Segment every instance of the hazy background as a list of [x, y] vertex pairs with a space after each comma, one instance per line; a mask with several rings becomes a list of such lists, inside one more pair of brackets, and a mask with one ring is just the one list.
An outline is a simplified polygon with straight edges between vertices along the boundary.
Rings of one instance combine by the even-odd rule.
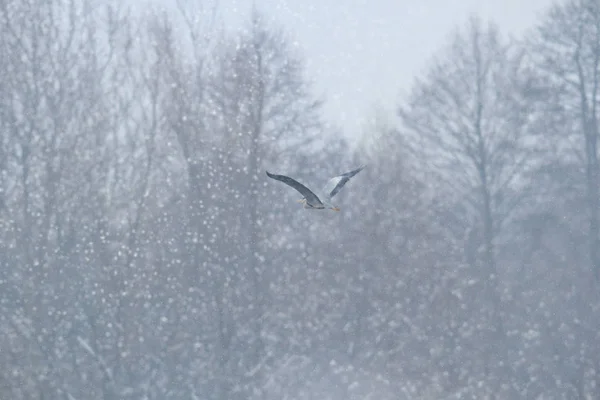
[[[234, 13], [231, 3], [176, 2], [160, 9], [139, 1], [95, 0], [0, 0], [0, 399], [204, 400], [531, 399], [595, 399], [600, 397], [600, 164], [598, 148], [600, 91], [600, 2], [567, 0], [548, 5], [530, 3], [527, 13], [504, 2], [504, 10], [443, 2], [445, 8], [415, 2], [396, 10], [357, 4], [340, 11], [331, 6], [306, 3], [297, 11], [267, 2]], [[265, 171], [287, 174], [318, 190], [329, 177], [368, 164], [332, 200], [342, 211], [302, 209], [297, 191], [265, 175]], [[378, 29], [363, 28], [379, 17]]]

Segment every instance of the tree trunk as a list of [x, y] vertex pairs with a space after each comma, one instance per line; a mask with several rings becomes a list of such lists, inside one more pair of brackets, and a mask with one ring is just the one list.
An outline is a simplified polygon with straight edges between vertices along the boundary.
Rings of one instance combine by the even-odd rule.
[[586, 144], [586, 173], [587, 195], [587, 200], [589, 211], [589, 233], [590, 261], [591, 267], [595, 274], [596, 279], [600, 281], [600, 276], [599, 221], [598, 201], [599, 191], [598, 185], [599, 173], [599, 169], [597, 151], [597, 136], [596, 131], [591, 125], [595, 124], [586, 124], [588, 127], [585, 134]]
[[[258, 102], [256, 109], [255, 119], [253, 123], [249, 157], [248, 163], [249, 187], [248, 209], [247, 222], [248, 245], [247, 250], [247, 266], [253, 285], [253, 300], [254, 306], [252, 318], [252, 322], [255, 338], [254, 357], [253, 361], [257, 366], [261, 361], [264, 351], [264, 344], [262, 339], [264, 306], [264, 284], [258, 257], [259, 250], [258, 239], [258, 199], [257, 176], [259, 160], [259, 139], [262, 128], [262, 113], [263, 111], [262, 88], [259, 88]], [[260, 57], [259, 62], [258, 68], [260, 68]]]

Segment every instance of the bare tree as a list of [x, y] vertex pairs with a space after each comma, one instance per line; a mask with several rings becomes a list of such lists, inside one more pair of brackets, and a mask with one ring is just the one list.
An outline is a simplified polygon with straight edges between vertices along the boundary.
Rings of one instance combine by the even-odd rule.
[[[558, 259], [567, 260], [561, 281], [565, 287], [559, 309], [565, 309], [567, 325], [577, 340], [571, 343], [560, 335], [548, 334], [547, 343], [562, 352], [570, 361], [569, 373], [558, 365], [553, 373], [567, 376], [573, 391], [582, 398], [597, 392], [599, 374], [589, 372], [598, 370], [598, 357], [597, 332], [590, 327], [597, 325], [600, 310], [596, 307], [600, 274], [599, 204], [600, 166], [598, 160], [598, 109], [600, 90], [600, 7], [597, 1], [570, 0], [551, 7], [528, 41], [532, 56], [549, 95], [539, 118], [549, 122], [544, 125], [545, 162], [537, 172], [536, 178], [543, 182], [542, 194], [548, 207], [545, 229], [537, 234], [537, 242], [541, 246], [563, 235], [569, 238], [567, 248], [555, 243], [547, 252], [563, 255]], [[557, 323], [550, 319], [543, 322], [550, 327]], [[545, 261], [553, 265], [556, 259]], [[574, 296], [566, 294], [573, 291], [578, 294]], [[587, 224], [587, 231], [579, 228]], [[586, 213], [573, 211], [585, 209]], [[587, 254], [584, 261], [580, 255]], [[579, 323], [582, 318], [587, 323]]]
[[598, 98], [600, 90], [600, 48], [598, 44], [600, 36], [600, 6], [594, 1], [582, 1], [569, 1], [564, 4], [554, 6], [550, 11], [547, 18], [540, 26], [536, 36], [529, 42], [535, 51], [537, 65], [543, 74], [556, 88], [554, 106], [561, 105], [553, 110], [557, 114], [570, 116], [573, 121], [578, 121], [578, 128], [564, 123], [557, 125], [565, 129], [556, 140], [563, 142], [573, 139], [577, 147], [573, 149], [577, 159], [584, 165], [586, 194], [589, 222], [589, 236], [588, 241], [591, 269], [599, 280], [600, 278], [599, 221], [598, 206], [599, 186], [598, 139]]
[[[263, 193], [265, 189], [261, 183], [267, 163], [280, 159], [282, 153], [291, 151], [293, 145], [311, 144], [320, 128], [319, 112], [320, 102], [314, 99], [309, 85], [306, 80], [301, 57], [292, 50], [282, 32], [266, 23], [263, 16], [255, 10], [246, 31], [234, 39], [225, 38], [217, 50], [217, 57], [211, 65], [210, 82], [207, 100], [212, 112], [207, 120], [212, 132], [217, 133], [210, 139], [221, 155], [219, 181], [228, 183], [227, 193], [242, 199], [243, 205], [237, 216], [240, 231], [234, 240], [242, 250], [239, 254], [236, 291], [243, 290], [243, 297], [234, 296], [235, 302], [241, 307], [242, 317], [238, 322], [251, 327], [252, 336], [237, 338], [251, 344], [253, 349], [243, 356], [243, 374], [252, 386], [259, 388], [268, 362], [266, 348], [269, 344], [264, 342], [265, 324], [269, 320], [268, 305], [269, 284], [272, 280], [265, 258], [266, 251], [263, 212], [269, 204]], [[246, 332], [241, 327], [235, 331]]]
[[501, 343], [504, 336], [500, 311], [500, 298], [495, 245], [503, 225], [527, 192], [521, 189], [519, 179], [526, 169], [529, 158], [526, 150], [528, 107], [525, 95], [530, 79], [522, 50], [516, 46], [504, 43], [496, 27], [492, 25], [485, 26], [477, 19], [473, 18], [465, 31], [456, 34], [446, 54], [439, 58], [423, 80], [418, 80], [405, 106], [401, 107], [399, 114], [402, 120], [402, 129], [413, 151], [421, 157], [421, 165], [435, 177], [436, 191], [450, 194], [445, 200], [463, 204], [464, 214], [457, 222], [463, 219], [463, 230], [473, 229], [479, 230], [483, 249], [481, 270], [478, 274], [489, 297], [491, 312], [486, 319], [494, 343]]
[[[26, 379], [38, 386], [40, 391], [52, 396], [64, 396], [74, 389], [65, 369], [57, 366], [67, 364], [75, 371], [77, 365], [69, 364], [71, 325], [80, 309], [71, 301], [76, 295], [78, 285], [73, 282], [79, 278], [82, 271], [74, 261], [87, 258], [80, 250], [90, 238], [87, 224], [96, 222], [82, 217], [91, 197], [85, 198], [86, 181], [103, 161], [107, 116], [102, 83], [108, 74], [108, 67], [114, 54], [119, 22], [114, 8], [95, 9], [74, 1], [49, 1], [3, 2], [0, 8], [3, 29], [2, 46], [6, 56], [5, 97], [1, 110], [3, 131], [7, 132], [11, 151], [6, 158], [12, 190], [7, 204], [13, 217], [8, 232], [19, 232], [18, 236], [7, 237], [15, 255], [12, 265], [18, 295], [7, 318], [20, 341], [34, 347], [27, 356], [37, 359], [29, 368], [20, 371]], [[102, 24], [104, 36], [95, 30]], [[97, 217], [106, 209], [93, 210]], [[106, 25], [97, 22], [106, 15]], [[73, 280], [69, 286], [64, 281], [69, 278]]]

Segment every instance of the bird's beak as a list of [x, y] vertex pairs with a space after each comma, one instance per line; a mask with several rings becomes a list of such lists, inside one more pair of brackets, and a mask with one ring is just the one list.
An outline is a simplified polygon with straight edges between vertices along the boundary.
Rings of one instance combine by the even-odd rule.
[[304, 199], [301, 199], [296, 202], [300, 203], [303, 203], [304, 201]]
[[340, 208], [336, 207], [335, 207], [331, 209], [334, 209], [332, 210], [339, 212], [340, 210]]

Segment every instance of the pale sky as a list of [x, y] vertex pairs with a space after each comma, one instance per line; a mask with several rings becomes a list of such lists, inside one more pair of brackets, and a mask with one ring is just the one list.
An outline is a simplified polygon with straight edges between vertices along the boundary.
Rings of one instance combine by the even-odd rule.
[[[550, 0], [349, 0], [342, 1], [325, 0], [254, 0], [258, 9], [270, 16], [296, 41], [306, 56], [309, 79], [314, 80], [316, 91], [325, 95], [326, 102], [325, 115], [328, 121], [341, 127], [350, 138], [357, 137], [376, 103], [392, 113], [401, 95], [409, 90], [414, 77], [428, 66], [428, 60], [444, 45], [455, 28], [464, 25], [470, 14], [475, 13], [486, 19], [490, 18], [498, 24], [503, 32], [518, 35], [534, 25], [538, 18], [554, 2]], [[226, 28], [235, 29], [241, 22], [247, 23], [253, 0], [219, 0], [219, 15], [224, 19]], [[188, 0], [191, 5], [199, 0]]]

